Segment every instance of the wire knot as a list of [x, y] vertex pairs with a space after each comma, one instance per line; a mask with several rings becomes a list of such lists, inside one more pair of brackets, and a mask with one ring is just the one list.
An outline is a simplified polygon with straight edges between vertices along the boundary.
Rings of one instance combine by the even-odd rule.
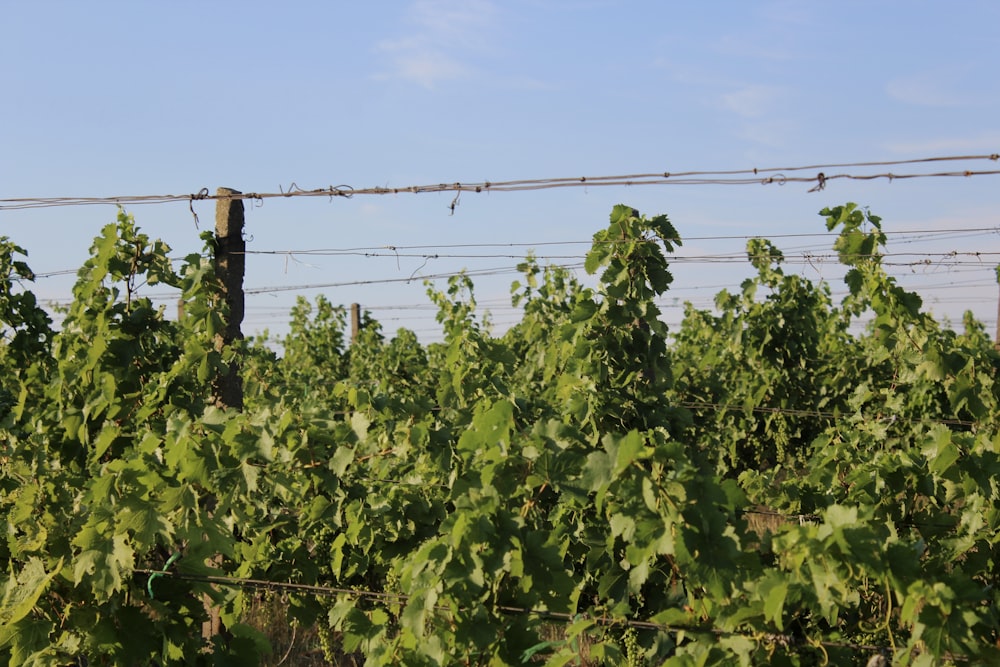
[[817, 185], [812, 188], [807, 191], [809, 192], [815, 192], [824, 190], [826, 186], [826, 178], [824, 172], [819, 172], [817, 176]]
[[196, 230], [200, 230], [200, 221], [198, 216], [193, 207], [193, 201], [198, 200], [204, 200], [208, 198], [210, 193], [209, 189], [206, 187], [198, 191], [198, 193], [189, 195], [189, 209], [193, 217], [196, 226]]

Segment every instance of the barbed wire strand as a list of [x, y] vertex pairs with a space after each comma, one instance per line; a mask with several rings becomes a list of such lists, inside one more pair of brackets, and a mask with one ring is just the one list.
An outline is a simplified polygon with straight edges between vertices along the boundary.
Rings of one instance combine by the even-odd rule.
[[[413, 258], [429, 260], [438, 259], [511, 259], [525, 261], [525, 255], [505, 253], [416, 253], [377, 250], [361, 251], [317, 250], [313, 251], [277, 250], [273, 251], [249, 251], [233, 254], [257, 255], [343, 257], [384, 258]], [[1000, 251], [966, 251], [953, 250], [944, 252], [899, 252], [838, 254], [834, 252], [792, 253], [783, 252], [780, 258], [782, 262], [801, 260], [830, 260], [843, 258], [854, 259], [870, 259], [892, 257], [948, 258], [965, 257], [985, 258], [1000, 257]], [[668, 261], [681, 263], [712, 262], [722, 259], [729, 261], [738, 260], [745, 263], [757, 259], [767, 259], [774, 256], [765, 254], [749, 255], [744, 251], [706, 255], [695, 255], [673, 254], [667, 257]], [[535, 261], [578, 259], [583, 260], [584, 256], [578, 253], [568, 255], [532, 255]]]
[[[464, 269], [455, 271], [426, 274], [414, 273], [407, 277], [402, 277], [288, 285], [276, 285], [245, 288], [243, 293], [248, 296], [270, 293], [324, 289], [369, 285], [418, 282], [453, 278], [461, 276], [482, 277], [522, 273], [519, 265], [478, 269]], [[916, 268], [938, 266], [949, 268], [964, 266], [973, 266], [978, 270], [994, 272], [996, 268], [979, 261], [984, 257], [1000, 256], [1000, 252], [963, 252], [954, 251], [947, 253], [889, 253], [877, 255], [851, 255], [856, 259], [908, 256], [924, 257], [924, 259], [907, 262], [882, 261], [883, 266]], [[749, 256], [735, 253], [731, 255], [674, 257], [678, 263], [746, 263], [749, 259], [758, 258], [767, 259], [769, 255]], [[783, 256], [783, 263], [793, 265], [806, 265], [819, 261], [839, 259], [838, 255], [831, 253], [822, 255]], [[583, 262], [568, 264], [551, 264], [540, 268], [556, 268], [566, 270], [578, 270], [584, 268]], [[176, 298], [179, 292], [145, 294], [145, 298], [156, 299]], [[436, 256], [420, 255], [419, 258], [428, 259]], [[956, 258], [968, 256], [973, 260], [961, 260]], [[936, 257], [941, 261], [933, 262], [930, 257]]]
[[[510, 266], [446, 272], [420, 275], [416, 274], [405, 277], [291, 285], [277, 285], [246, 288], [243, 292], [248, 296], [269, 293], [323, 289], [368, 285], [417, 282], [452, 278], [461, 276], [482, 277], [515, 274], [522, 273], [517, 266]], [[915, 268], [939, 266], [947, 268], [965, 266], [973, 266], [978, 271], [995, 271], [994, 267], [975, 261], [956, 260], [949, 262], [933, 262], [925, 259], [911, 262], [881, 262], [885, 266]], [[818, 258], [804, 257], [791, 262], [786, 258], [786, 264], [807, 266]], [[567, 270], [578, 270], [583, 268], [583, 262], [571, 264], [559, 264], [551, 266]], [[720, 259], [711, 261], [705, 260], [701, 263], [741, 263], [731, 259]], [[156, 297], [169, 298], [169, 295], [160, 294]]]
[[[574, 240], [527, 242], [396, 245], [390, 244], [337, 248], [312, 248], [248, 250], [230, 254], [291, 256], [295, 255], [318, 256], [367, 256], [460, 258], [506, 258], [527, 259], [526, 255], [489, 254], [467, 255], [448, 254], [439, 252], [423, 254], [399, 254], [400, 250], [432, 250], [478, 248], [535, 248], [539, 247], [605, 244], [615, 245], [633, 242], [614, 239], [598, 241], [590, 240]], [[1000, 235], [1000, 226], [990, 227], [968, 228], [941, 230], [884, 230], [885, 235], [894, 237], [894, 243], [917, 243], [925, 239], [946, 240], [984, 236]], [[682, 241], [712, 241], [787, 238], [831, 237], [831, 233], [788, 233], [761, 235], [725, 235], [685, 237]], [[80, 269], [62, 269], [35, 273], [33, 278], [40, 279], [77, 274]], [[785, 254], [813, 249], [826, 252], [828, 247], [825, 243], [782, 249]], [[746, 257], [745, 250], [731, 252], [726, 256]], [[542, 260], [559, 256], [543, 255], [534, 255], [534, 259]], [[169, 260], [174, 263], [186, 261], [188, 257], [174, 257]], [[656, 243], [656, 239], [648, 239], [649, 243]], [[392, 251], [392, 256], [380, 251]], [[668, 258], [683, 257], [671, 254]], [[967, 251], [979, 255], [983, 252]], [[201, 257], [210, 258], [206, 253]]]
[[[491, 242], [405, 245], [393, 244], [336, 248], [320, 248], [247, 250], [239, 254], [318, 254], [361, 253], [370, 251], [447, 250], [477, 248], [529, 248], [569, 245], [619, 245], [644, 242], [657, 243], [657, 239], [648, 239], [606, 240], [580, 239], [528, 242]], [[916, 242], [925, 237], [937, 240], [954, 235], [958, 238], [1000, 235], [1000, 225], [988, 227], [929, 230], [882, 230], [884, 234], [896, 243]], [[835, 232], [735, 235], [681, 236], [682, 242], [694, 241], [761, 240], [797, 238], [821, 238], [830, 239], [836, 236]], [[826, 248], [825, 244], [807, 246]]]
[[266, 199], [304, 197], [348, 198], [365, 195], [394, 195], [408, 193], [417, 194], [437, 192], [473, 193], [528, 191], [557, 188], [580, 187], [657, 185], [785, 185], [791, 183], [815, 184], [810, 192], [822, 190], [833, 180], [899, 180], [1000, 175], [1000, 170], [963, 170], [946, 172], [853, 174], [849, 173], [828, 174], [821, 170], [814, 176], [788, 176], [786, 172], [907, 165], [960, 161], [1000, 161], [1000, 154], [944, 156], [906, 160], [838, 163], [758, 169], [664, 172], [621, 175], [568, 177], [463, 183], [455, 182], [397, 187], [356, 188], [347, 184], [304, 190], [293, 182], [287, 189], [280, 187], [278, 192], [257, 192], [212, 194], [204, 187], [198, 193], [154, 195], [127, 195], [96, 197], [28, 197], [0, 199], [0, 210], [6, 210], [103, 204], [120, 205], [160, 204], [174, 202], [187, 202], [193, 211], [193, 202], [205, 200], [248, 200], [259, 206]]

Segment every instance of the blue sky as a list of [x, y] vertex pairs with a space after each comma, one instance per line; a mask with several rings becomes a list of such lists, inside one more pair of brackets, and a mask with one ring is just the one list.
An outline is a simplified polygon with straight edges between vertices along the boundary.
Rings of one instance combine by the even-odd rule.
[[[807, 3], [783, 1], [690, 3], [563, 0], [418, 0], [360, 3], [156, 2], [4, 2], [0, 24], [0, 198], [180, 194], [226, 186], [257, 193], [343, 184], [359, 187], [716, 169], [743, 169], [1000, 153], [1000, 57], [995, 46], [1000, 4], [990, 0]], [[512, 267], [513, 257], [444, 257], [448, 254], [523, 254], [529, 246], [559, 263], [585, 247], [540, 244], [588, 240], [618, 202], [651, 214], [667, 213], [687, 242], [679, 253], [690, 258], [739, 252], [744, 242], [710, 237], [823, 232], [819, 209], [853, 200], [884, 216], [892, 252], [1000, 252], [1000, 176], [964, 179], [837, 181], [811, 194], [808, 185], [573, 188], [525, 193], [466, 194], [450, 216], [451, 194], [271, 200], [247, 213], [249, 251], [426, 245], [436, 258], [381, 256], [254, 255], [248, 259], [247, 287], [289, 286], [414, 277], [411, 282], [320, 289], [335, 303], [361, 302], [391, 331], [404, 325], [433, 340], [435, 324], [419, 276], [456, 270]], [[112, 206], [0, 210], [0, 232], [30, 250], [29, 262], [38, 273], [78, 268], [92, 239], [116, 214]], [[940, 261], [895, 270], [903, 283], [921, 291], [933, 312], [956, 320], [969, 307], [992, 329], [996, 321], [996, 256], [982, 255], [980, 265]], [[720, 285], [737, 286], [749, 266], [685, 260], [675, 266], [676, 290], [664, 300], [667, 321], [676, 322], [683, 299], [707, 306]], [[128, 207], [144, 230], [185, 254], [201, 246], [187, 203]], [[281, 331], [296, 293], [312, 298], [317, 289], [251, 296], [244, 331]], [[820, 257], [833, 238], [778, 238], [781, 247], [815, 256], [788, 268], [840, 288], [837, 267]], [[500, 327], [517, 317], [505, 304], [512, 275], [476, 279], [478, 295]], [[46, 299], [67, 299], [72, 277], [40, 278], [34, 291]], [[520, 244], [506, 250], [442, 247], [483, 243]], [[987, 230], [917, 238], [905, 231]], [[211, 226], [214, 204], [197, 204], [203, 228]], [[899, 173], [956, 168], [947, 165], [893, 168]], [[968, 165], [972, 169], [998, 169], [996, 161]]]

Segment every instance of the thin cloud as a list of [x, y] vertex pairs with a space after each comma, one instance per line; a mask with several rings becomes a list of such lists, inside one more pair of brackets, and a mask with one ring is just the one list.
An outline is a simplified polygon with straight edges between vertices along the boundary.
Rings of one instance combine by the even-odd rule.
[[743, 124], [734, 130], [734, 136], [753, 143], [771, 148], [781, 148], [787, 146], [789, 133], [789, 123], [778, 120], [751, 120]]
[[653, 68], [664, 71], [671, 81], [675, 83], [700, 87], [716, 86], [728, 82], [719, 77], [714, 71], [702, 65], [692, 65], [679, 58], [663, 56], [658, 56], [650, 62]]
[[958, 152], [967, 153], [971, 152], [989, 154], [995, 153], [1000, 145], [1000, 131], [988, 132], [972, 137], [947, 137], [928, 140], [910, 141], [902, 141], [885, 144], [886, 149], [897, 154], [912, 155], [916, 154], [923, 155]]
[[419, 0], [412, 4], [408, 13], [408, 23], [415, 27], [412, 33], [401, 38], [384, 40], [375, 45], [377, 50], [389, 56], [391, 70], [380, 74], [378, 78], [396, 78], [412, 82], [429, 89], [443, 82], [466, 78], [474, 74], [474, 68], [467, 62], [471, 56], [483, 51], [490, 28], [495, 23], [496, 9], [489, 0]]
[[713, 50], [720, 55], [769, 61], [790, 61], [795, 57], [792, 51], [785, 49], [765, 40], [755, 39], [750, 39], [744, 36], [726, 35], [717, 40], [713, 45]]
[[490, 27], [497, 11], [489, 0], [420, 0], [413, 5], [411, 12], [412, 20], [430, 35], [448, 41], [453, 44], [467, 48], [479, 44], [482, 37], [482, 33]]
[[942, 68], [890, 80], [886, 87], [886, 92], [891, 98], [909, 105], [943, 108], [965, 106], [975, 102], [974, 96], [960, 89], [956, 82], [962, 78], [962, 72], [947, 71]]
[[428, 89], [434, 89], [439, 82], [464, 78], [469, 75], [470, 69], [457, 60], [450, 57], [446, 54], [429, 48], [423, 48], [407, 51], [394, 58], [394, 72], [396, 77], [416, 83]]
[[781, 88], [776, 86], [751, 84], [743, 86], [737, 90], [721, 95], [721, 101], [725, 108], [747, 118], [761, 118], [771, 113], [778, 105], [779, 100], [784, 96]]
[[707, 107], [736, 115], [739, 119], [727, 125], [735, 136], [755, 144], [771, 147], [782, 147], [786, 145], [789, 128], [789, 120], [784, 110], [789, 106], [785, 103], [790, 93], [786, 87], [774, 85], [746, 83], [733, 80], [700, 66], [691, 66], [660, 57], [653, 62], [654, 67], [664, 70], [672, 81], [694, 96]]
[[560, 90], [560, 86], [549, 81], [527, 76], [515, 76], [505, 78], [501, 80], [501, 85], [512, 90], [535, 91], [551, 91]]
[[764, 5], [757, 11], [764, 19], [778, 23], [800, 26], [814, 26], [816, 22], [813, 11], [814, 7], [808, 3], [803, 3], [798, 0], [779, 0]]

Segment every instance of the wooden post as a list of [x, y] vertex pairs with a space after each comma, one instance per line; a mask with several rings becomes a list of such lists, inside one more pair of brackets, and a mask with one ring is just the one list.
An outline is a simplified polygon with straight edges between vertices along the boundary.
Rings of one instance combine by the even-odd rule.
[[[995, 348], [1000, 351], [1000, 298], [998, 298], [997, 319], [995, 338]], [[998, 267], [997, 271], [998, 283], [1000, 285], [1000, 267]]]
[[[223, 332], [215, 337], [214, 345], [216, 352], [221, 352], [235, 341], [242, 338], [241, 326], [245, 308], [243, 285], [245, 271], [244, 206], [241, 199], [224, 198], [228, 195], [240, 195], [239, 191], [228, 188], [218, 188], [216, 206], [215, 245], [215, 273], [221, 284], [217, 300], [225, 303], [226, 320]], [[225, 373], [220, 373], [213, 381], [212, 391], [214, 404], [218, 407], [243, 411], [243, 391], [239, 360], [233, 360]], [[219, 611], [207, 594], [203, 601], [209, 618], [202, 624], [202, 636], [208, 643], [224, 632]], [[222, 559], [217, 556], [209, 559], [209, 565], [219, 566]], [[209, 512], [214, 510], [214, 497], [205, 502]]]
[[[245, 309], [243, 283], [245, 270], [244, 207], [242, 199], [219, 198], [216, 203], [216, 220], [215, 233], [216, 239], [215, 272], [221, 283], [221, 297], [225, 302], [228, 312], [224, 332], [216, 336], [215, 345], [216, 351], [222, 351], [224, 347], [243, 337], [241, 326]], [[228, 373], [217, 378], [213, 388], [214, 401], [219, 408], [243, 409], [243, 395], [239, 364], [235, 361], [229, 365]], [[242, 194], [234, 189], [219, 187], [217, 193], [220, 197]]]
[[360, 313], [360, 305], [357, 303], [351, 303], [351, 341], [353, 344], [356, 340], [360, 331], [361, 322]]

